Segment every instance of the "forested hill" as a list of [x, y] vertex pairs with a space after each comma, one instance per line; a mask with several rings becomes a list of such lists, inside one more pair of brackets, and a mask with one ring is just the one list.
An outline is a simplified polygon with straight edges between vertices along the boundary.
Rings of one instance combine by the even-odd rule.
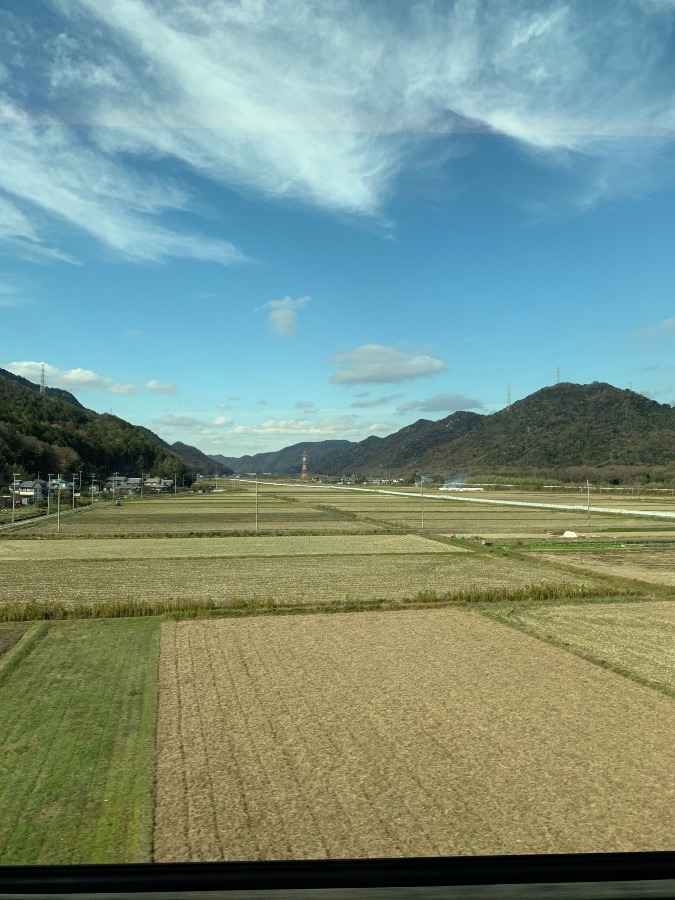
[[421, 420], [385, 438], [368, 438], [333, 459], [326, 469], [326, 474], [410, 474], [417, 472], [447, 476], [480, 474], [537, 475], [564, 479], [586, 477], [624, 480], [636, 476], [675, 479], [675, 409], [628, 390], [619, 389], [605, 383], [595, 382], [587, 385], [564, 383], [545, 388], [491, 415], [460, 412], [436, 422]]
[[228, 467], [237, 473], [256, 472], [269, 472], [279, 474], [300, 474], [302, 465], [302, 458], [303, 450], [307, 450], [308, 458], [308, 469], [312, 472], [324, 472], [332, 459], [344, 448], [361, 446], [346, 440], [324, 440], [326, 441], [300, 443], [275, 451], [239, 457], [226, 457], [222, 455], [215, 455], [211, 458]]
[[191, 477], [190, 466], [151, 432], [136, 427], [112, 415], [96, 413], [86, 409], [69, 393], [48, 389], [43, 395], [37, 386], [0, 368], [0, 480], [7, 483], [16, 472], [28, 477], [82, 470], [102, 476], [117, 472], [121, 475], [135, 475], [141, 472], [167, 477]]
[[[45, 387], [45, 392], [46, 396], [57, 398], [69, 403], [80, 408], [84, 408], [74, 395], [63, 389], [49, 387]], [[0, 367], [0, 376], [9, 380], [13, 380], [18, 384], [36, 393], [40, 393], [40, 386], [21, 376], [16, 375]]]

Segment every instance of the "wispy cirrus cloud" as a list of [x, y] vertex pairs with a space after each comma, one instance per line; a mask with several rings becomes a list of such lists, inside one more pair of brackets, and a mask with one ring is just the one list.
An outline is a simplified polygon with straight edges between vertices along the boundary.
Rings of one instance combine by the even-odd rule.
[[[90, 236], [123, 259], [158, 261], [181, 256], [228, 265], [243, 260], [244, 254], [228, 241], [166, 225], [166, 214], [198, 210], [200, 200], [180, 177], [188, 170], [206, 181], [277, 201], [298, 201], [326, 211], [380, 217], [401, 173], [415, 167], [433, 135], [487, 134], [507, 139], [566, 176], [564, 201], [583, 209], [618, 194], [639, 195], [675, 177], [668, 150], [675, 128], [670, 37], [675, 9], [666, 0], [617, 0], [591, 15], [584, 0], [484, 4], [478, 1], [402, 4], [385, 17], [378, 5], [349, 0], [324, 5], [316, 0], [266, 0], [232, 4], [139, 0], [51, 0], [49, 15], [5, 12], [0, 37], [4, 65], [0, 101], [0, 241], [18, 255], [76, 260], [68, 246], [68, 228]], [[147, 174], [158, 160], [171, 163], [172, 177]]]
[[658, 338], [665, 337], [675, 336], [675, 318], [666, 318], [660, 322], [634, 330], [630, 335], [635, 339], [641, 342], [647, 342]]
[[43, 364], [46, 382], [49, 387], [56, 387], [68, 390], [100, 390], [115, 394], [126, 395], [136, 393], [136, 388], [133, 382], [120, 382], [106, 376], [101, 375], [89, 369], [79, 368], [64, 370], [50, 364], [34, 361], [14, 361], [3, 365], [6, 369], [14, 374], [19, 375], [35, 383], [40, 383]]
[[185, 209], [191, 204], [187, 194], [176, 186], [153, 177], [139, 175], [132, 168], [117, 161], [82, 139], [77, 132], [50, 115], [39, 121], [15, 103], [0, 94], [0, 189], [3, 206], [9, 217], [1, 226], [6, 238], [28, 252], [59, 255], [46, 244], [50, 235], [64, 224], [86, 233], [122, 257], [157, 262], [173, 257], [194, 258], [228, 265], [245, 259], [244, 254], [225, 241], [188, 233], [179, 233], [157, 224], [157, 218], [168, 209]]
[[356, 348], [343, 350], [334, 356], [331, 361], [339, 367], [329, 380], [337, 384], [379, 383], [399, 383], [409, 380], [432, 375], [446, 370], [447, 366], [442, 361], [421, 353], [405, 352], [392, 347], [375, 344], [366, 344]]
[[428, 412], [443, 412], [450, 413], [462, 410], [476, 410], [485, 408], [481, 401], [463, 394], [441, 393], [424, 400], [411, 401], [398, 406], [396, 411], [401, 414], [413, 411]]
[[17, 285], [7, 282], [0, 282], [0, 307], [8, 308], [22, 305], [24, 301], [21, 290]]

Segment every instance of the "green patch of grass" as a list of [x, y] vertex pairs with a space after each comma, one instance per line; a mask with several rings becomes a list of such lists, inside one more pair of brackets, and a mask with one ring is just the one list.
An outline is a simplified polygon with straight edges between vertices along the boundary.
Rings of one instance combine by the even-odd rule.
[[523, 542], [516, 545], [518, 550], [533, 551], [577, 552], [584, 551], [611, 550], [617, 550], [626, 549], [626, 543], [621, 541], [615, 540], [599, 541], [586, 540], [574, 542], [548, 541], [541, 541]]
[[159, 620], [144, 620], [50, 623], [33, 626], [8, 654], [0, 672], [0, 864], [112, 863], [150, 861], [152, 848], [153, 765]]

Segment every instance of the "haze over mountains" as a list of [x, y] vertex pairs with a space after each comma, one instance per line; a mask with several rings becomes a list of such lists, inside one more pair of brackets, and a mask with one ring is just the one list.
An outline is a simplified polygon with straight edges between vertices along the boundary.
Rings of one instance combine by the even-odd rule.
[[421, 419], [384, 438], [372, 436], [360, 442], [333, 440], [295, 444], [278, 451], [240, 457], [207, 456], [197, 448], [178, 442], [170, 445], [147, 428], [134, 426], [114, 416], [86, 410], [71, 393], [49, 388], [42, 394], [37, 384], [0, 369], [0, 474], [6, 481], [19, 468], [29, 476], [82, 469], [99, 474], [137, 474], [141, 472], [173, 477], [250, 472], [299, 475], [303, 450], [307, 449], [309, 473], [339, 477], [348, 475], [410, 478], [422, 473], [442, 478], [479, 475], [537, 477], [566, 480], [586, 479], [626, 483], [634, 480], [675, 481], [675, 408], [601, 382], [584, 385], [564, 383], [542, 389], [491, 415], [459, 411], [438, 421]]

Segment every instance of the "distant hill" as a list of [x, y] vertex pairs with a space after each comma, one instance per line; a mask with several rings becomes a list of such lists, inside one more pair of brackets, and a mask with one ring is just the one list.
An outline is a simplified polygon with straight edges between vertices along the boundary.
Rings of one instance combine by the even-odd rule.
[[117, 471], [121, 475], [137, 474], [142, 471], [153, 475], [191, 478], [190, 466], [153, 433], [136, 427], [113, 415], [99, 414], [85, 408], [68, 392], [48, 389], [44, 394], [32, 383], [0, 368], [0, 481], [8, 484], [14, 472], [21, 471], [29, 476], [65, 473], [81, 470], [87, 474], [107, 475]]
[[326, 467], [326, 474], [411, 475], [416, 472], [444, 476], [486, 474], [517, 476], [534, 475], [562, 479], [591, 478], [622, 481], [635, 477], [675, 479], [675, 409], [628, 390], [622, 390], [605, 383], [596, 382], [586, 385], [563, 383], [544, 388], [492, 415], [460, 412], [436, 422], [421, 420], [385, 438], [368, 438], [334, 458]]
[[188, 465], [195, 474], [200, 474], [205, 476], [216, 475], [228, 475], [233, 473], [233, 469], [214, 458], [208, 456], [198, 449], [178, 441], [171, 445], [171, 449]]
[[282, 475], [300, 474], [302, 466], [302, 453], [306, 448], [308, 456], [308, 471], [313, 472], [325, 472], [325, 467], [336, 454], [349, 446], [358, 446], [347, 440], [326, 440], [318, 442], [307, 442], [295, 444], [277, 451], [239, 457], [226, 457], [222, 455], [213, 455], [212, 459], [232, 469], [235, 473], [258, 472], [270, 472]]

